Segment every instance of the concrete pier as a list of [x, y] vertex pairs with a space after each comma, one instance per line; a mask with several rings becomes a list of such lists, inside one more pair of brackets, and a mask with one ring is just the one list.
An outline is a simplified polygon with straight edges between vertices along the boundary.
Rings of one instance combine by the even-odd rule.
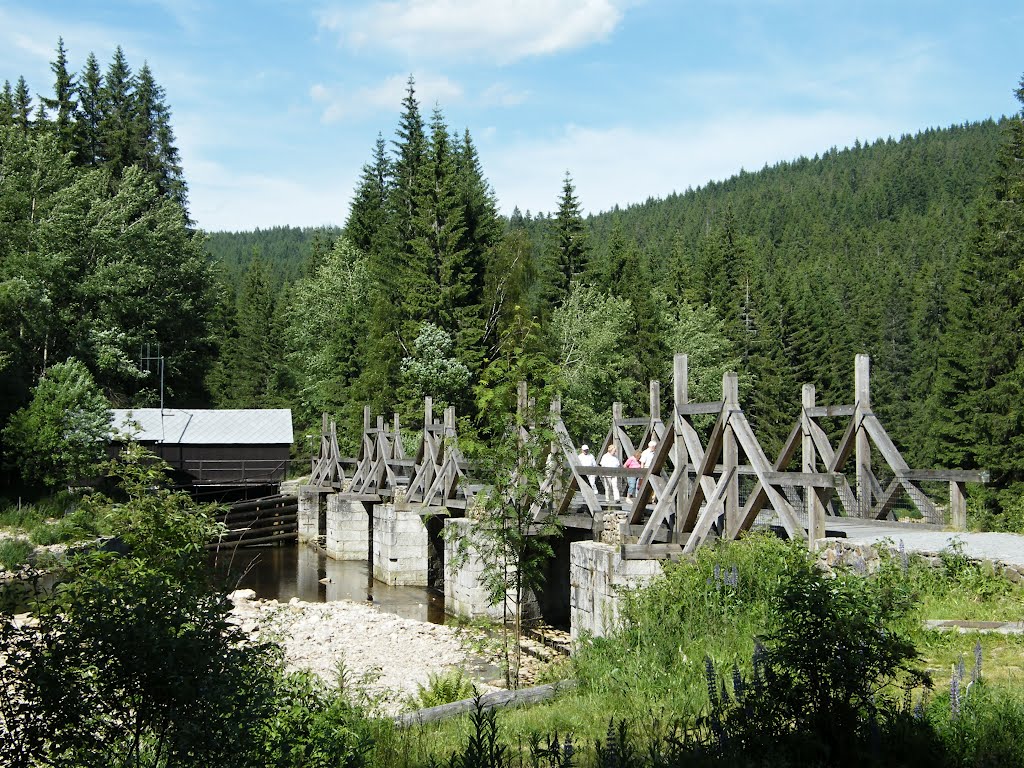
[[585, 633], [597, 637], [605, 636], [617, 625], [619, 614], [619, 606], [623, 591], [643, 586], [662, 573], [661, 561], [654, 560], [622, 560], [618, 547], [598, 542], [583, 541], [572, 543], [570, 550], [570, 635], [574, 645]]
[[390, 585], [428, 586], [428, 536], [427, 527], [417, 508], [406, 505], [400, 498], [396, 503], [384, 503], [373, 505], [373, 578]]
[[369, 531], [370, 517], [363, 502], [343, 499], [339, 494], [330, 494], [327, 500], [327, 517], [325, 550], [330, 557], [340, 560], [367, 560], [369, 555]]
[[315, 543], [320, 533], [320, 510], [322, 493], [315, 487], [300, 486], [298, 490], [298, 540], [300, 544], [311, 542]]

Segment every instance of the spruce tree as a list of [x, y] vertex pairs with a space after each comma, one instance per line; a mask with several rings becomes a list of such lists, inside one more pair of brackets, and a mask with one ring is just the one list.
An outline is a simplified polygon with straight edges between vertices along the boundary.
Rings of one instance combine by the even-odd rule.
[[187, 203], [187, 187], [185, 183], [178, 150], [175, 145], [169, 110], [165, 102], [165, 90], [154, 79], [148, 63], [144, 63], [138, 74], [133, 96], [135, 103], [134, 113], [135, 121], [131, 134], [133, 148], [131, 153], [135, 163], [140, 165], [150, 176], [161, 193], [178, 202], [184, 211]]
[[389, 236], [387, 210], [391, 171], [384, 138], [379, 133], [374, 147], [373, 160], [363, 166], [345, 227], [344, 235], [350, 243], [365, 253], [379, 251], [387, 246]]
[[14, 102], [13, 91], [9, 80], [5, 80], [2, 90], [0, 90], [0, 127], [5, 127], [13, 125], [14, 117]]
[[[1024, 111], [1008, 120], [991, 191], [977, 207], [974, 229], [950, 296], [943, 336], [943, 349], [930, 402], [933, 419], [925, 452], [940, 465], [970, 468], [989, 468], [995, 488], [1008, 491], [1003, 497], [1004, 503], [1019, 495], [1024, 479], [1024, 417], [1019, 405], [1024, 399], [1024, 326], [1022, 277], [1024, 273]], [[1024, 106], [1024, 78], [1016, 95]]]
[[122, 49], [119, 45], [105, 75], [100, 93], [100, 121], [99, 125], [102, 159], [116, 178], [123, 170], [140, 159], [134, 139], [137, 125], [137, 105], [134, 96], [134, 79]]
[[75, 128], [78, 106], [76, 98], [77, 84], [67, 68], [68, 61], [63, 39], [59, 37], [56, 60], [50, 64], [55, 77], [53, 98], [41, 98], [42, 103], [53, 115], [52, 120], [62, 152], [72, 152], [75, 148]]
[[13, 95], [13, 122], [16, 127], [20, 128], [22, 132], [27, 134], [32, 125], [31, 113], [32, 111], [32, 98], [25, 78], [22, 75], [18, 80]]
[[548, 284], [548, 301], [553, 306], [560, 306], [567, 296], [572, 283], [581, 279], [587, 269], [589, 252], [581, 208], [571, 176], [567, 171], [565, 175], [557, 214], [550, 226], [548, 250], [547, 278]]
[[88, 167], [101, 165], [103, 148], [101, 137], [101, 125], [103, 118], [103, 79], [98, 61], [94, 54], [90, 52], [77, 85], [77, 91], [80, 114], [75, 126], [76, 163]]

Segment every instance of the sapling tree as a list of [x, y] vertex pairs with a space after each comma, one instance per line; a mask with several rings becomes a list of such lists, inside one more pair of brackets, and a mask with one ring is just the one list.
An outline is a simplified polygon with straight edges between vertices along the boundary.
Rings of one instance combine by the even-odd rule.
[[456, 565], [471, 556], [478, 557], [483, 566], [482, 577], [491, 606], [504, 605], [506, 613], [503, 634], [506, 664], [506, 682], [511, 687], [518, 687], [522, 651], [521, 646], [524, 606], [529, 596], [543, 584], [546, 562], [554, 553], [549, 539], [560, 532], [552, 507], [551, 490], [560, 472], [560, 462], [554, 449], [556, 435], [548, 422], [533, 419], [529, 409], [523, 409], [511, 420], [502, 438], [489, 447], [470, 453], [475, 469], [488, 482], [489, 487], [476, 511], [473, 529], [457, 542]]

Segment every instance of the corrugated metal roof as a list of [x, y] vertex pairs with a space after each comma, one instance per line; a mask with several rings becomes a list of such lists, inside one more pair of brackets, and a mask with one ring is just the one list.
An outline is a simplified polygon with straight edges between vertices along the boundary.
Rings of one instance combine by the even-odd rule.
[[143, 442], [161, 442], [167, 444], [291, 444], [293, 440], [291, 409], [166, 409], [152, 408], [112, 409], [112, 424], [116, 432]]

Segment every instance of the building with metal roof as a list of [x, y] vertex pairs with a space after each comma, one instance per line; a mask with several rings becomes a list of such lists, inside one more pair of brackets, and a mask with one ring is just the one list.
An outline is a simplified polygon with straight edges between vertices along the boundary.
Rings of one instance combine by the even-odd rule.
[[294, 435], [290, 409], [182, 409], [139, 408], [111, 410], [111, 421], [116, 441], [134, 440], [157, 454], [177, 470], [188, 476], [193, 484], [229, 486], [277, 483], [285, 478]]

